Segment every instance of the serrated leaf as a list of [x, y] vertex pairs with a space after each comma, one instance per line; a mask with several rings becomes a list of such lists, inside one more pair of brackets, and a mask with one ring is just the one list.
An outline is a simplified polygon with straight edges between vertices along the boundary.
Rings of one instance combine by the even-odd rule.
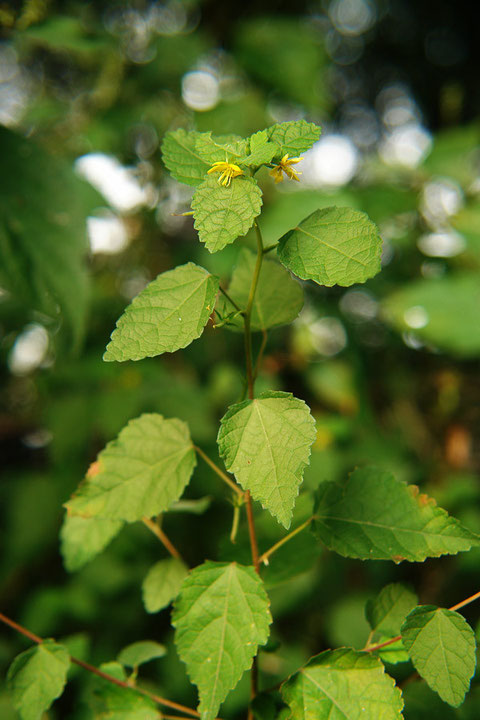
[[249, 154], [239, 159], [239, 164], [249, 167], [257, 167], [271, 162], [274, 157], [280, 153], [280, 148], [276, 143], [269, 140], [268, 133], [265, 129], [249, 137]]
[[295, 228], [284, 235], [279, 241], [278, 256], [282, 263], [299, 277], [305, 280], [309, 279], [321, 285], [328, 286], [338, 285], [346, 287], [356, 283], [361, 283], [374, 276], [380, 271], [382, 241], [378, 234], [378, 230], [365, 213], [349, 208], [328, 207], [314, 212], [305, 219]]
[[[139, 694], [135, 690], [118, 686], [106, 680], [98, 678], [96, 682], [95, 695], [98, 714], [94, 716], [103, 720], [158, 720], [161, 716], [158, 708], [152, 700]], [[99, 669], [124, 683], [127, 679], [123, 666], [116, 662], [109, 662], [101, 665]]]
[[70, 163], [64, 162], [57, 156], [44, 150], [34, 142], [4, 127], [0, 127], [0, 152], [2, 159], [2, 172], [0, 178], [0, 285], [29, 311], [38, 311], [56, 319], [60, 318], [69, 335], [69, 348], [77, 344], [83, 334], [88, 295], [88, 282], [85, 259], [88, 248], [86, 229], [87, 214], [98, 204], [102, 204], [100, 196], [76, 175]]
[[107, 518], [86, 518], [66, 515], [60, 532], [61, 550], [66, 570], [70, 572], [77, 571], [102, 551], [119, 532], [123, 526], [123, 522], [119, 520], [114, 520]]
[[400, 629], [406, 617], [410, 612], [418, 603], [418, 599], [415, 593], [400, 583], [391, 583], [383, 588], [377, 596], [367, 602], [365, 610], [366, 617], [374, 633], [381, 633], [388, 637], [394, 637], [400, 634]]
[[421, 339], [456, 355], [474, 358], [480, 354], [480, 324], [478, 320], [478, 310], [480, 299], [479, 273], [462, 273], [434, 279], [421, 279], [395, 292], [382, 303], [385, 319], [400, 331], [412, 331]]
[[293, 509], [305, 468], [309, 461], [311, 446], [316, 439], [315, 422], [306, 404], [289, 393], [279, 392], [265, 392], [257, 398], [232, 405], [222, 419], [217, 441], [220, 453], [228, 470], [233, 473], [242, 487], [251, 492], [252, 497], [260, 502], [287, 529], [290, 525]]
[[220, 136], [216, 137], [212, 136], [210, 132], [202, 133], [197, 134], [196, 147], [198, 154], [209, 164], [209, 169], [214, 162], [223, 161], [231, 162], [238, 164], [239, 160], [245, 155], [247, 148], [247, 141], [237, 136]]
[[[291, 323], [298, 315], [303, 306], [303, 289], [299, 282], [291, 277], [290, 273], [277, 262], [265, 259], [263, 260], [251, 314], [251, 331], [257, 331]], [[232, 276], [228, 291], [229, 295], [241, 309], [246, 307], [256, 261], [256, 255], [244, 247], [239, 254]], [[235, 312], [235, 308], [223, 295], [218, 301], [221, 317]], [[235, 318], [225, 326], [229, 329], [243, 331], [243, 318]]]
[[183, 581], [188, 573], [188, 569], [182, 561], [176, 558], [168, 558], [158, 562], [150, 568], [142, 584], [142, 588], [143, 600], [145, 608], [149, 613], [155, 613], [168, 606], [177, 596]]
[[393, 679], [385, 673], [383, 664], [379, 659], [371, 655], [346, 648], [335, 650], [328, 650], [312, 658], [302, 669], [283, 684], [281, 690], [283, 698], [291, 708], [293, 720], [398, 720], [402, 719], [403, 702], [400, 690], [396, 687]]
[[408, 486], [388, 472], [372, 467], [356, 470], [343, 481], [323, 483], [318, 490], [313, 529], [318, 538], [330, 549], [346, 557], [368, 559], [420, 562], [428, 558], [465, 551], [479, 544], [480, 538], [465, 528], [444, 510], [436, 506], [435, 501], [424, 494], [420, 494], [416, 486]]
[[70, 657], [66, 648], [50, 640], [46, 640], [40, 644], [22, 653], [15, 658], [8, 671], [7, 678], [7, 685], [12, 694], [13, 703], [23, 720], [39, 720], [43, 714], [62, 693], [66, 682], [67, 673], [70, 665]]
[[229, 186], [219, 184], [217, 176], [212, 175], [207, 177], [197, 189], [192, 201], [192, 207], [195, 221], [194, 225], [199, 234], [200, 239], [212, 253], [220, 250], [234, 241], [237, 237], [245, 235], [252, 226], [255, 218], [260, 212], [262, 204], [262, 193], [256, 182], [251, 178], [244, 176], [234, 178]]
[[117, 657], [118, 662], [124, 666], [128, 667], [135, 668], [152, 660], [165, 656], [166, 652], [165, 646], [157, 642], [149, 640], [135, 642], [123, 648]]
[[201, 267], [192, 263], [188, 263], [160, 275], [135, 297], [118, 321], [103, 357], [104, 361], [115, 361], [138, 360], [159, 355], [165, 352], [173, 352], [188, 345], [202, 334], [204, 328], [213, 310], [219, 283], [217, 278]]
[[291, 121], [282, 123], [278, 123], [268, 128], [267, 132], [270, 140], [280, 146], [279, 157], [287, 154], [291, 157], [297, 156], [311, 148], [315, 142], [319, 139], [321, 132], [321, 128], [302, 119], [298, 121]]
[[196, 148], [196, 142], [201, 133], [193, 132], [187, 132], [182, 129], [166, 133], [161, 148], [163, 161], [166, 166], [174, 178], [181, 182], [194, 186], [199, 185], [203, 180], [211, 164], [200, 155]]
[[190, 572], [183, 585], [175, 606], [172, 623], [176, 629], [175, 641], [180, 657], [187, 666], [188, 675], [199, 690], [200, 700], [199, 711], [203, 720], [213, 720], [221, 704], [230, 690], [234, 688], [245, 671], [250, 668], [259, 645], [265, 644], [268, 638], [271, 617], [269, 609], [269, 601], [261, 580], [252, 567], [241, 566], [236, 563], [221, 563], [207, 562]]
[[433, 690], [448, 704], [457, 707], [462, 703], [475, 670], [476, 660], [476, 644], [473, 630], [459, 613], [433, 606], [418, 606], [408, 616], [401, 629], [403, 643], [409, 654], [415, 668]]
[[196, 463], [195, 455], [187, 424], [177, 419], [166, 419], [161, 415], [152, 413], [143, 415], [129, 422], [116, 439], [108, 444], [98, 457], [97, 462], [75, 494], [66, 504], [69, 513], [86, 517], [98, 516], [133, 522], [145, 516], [152, 517], [167, 510], [172, 502], [178, 500], [189, 481]]

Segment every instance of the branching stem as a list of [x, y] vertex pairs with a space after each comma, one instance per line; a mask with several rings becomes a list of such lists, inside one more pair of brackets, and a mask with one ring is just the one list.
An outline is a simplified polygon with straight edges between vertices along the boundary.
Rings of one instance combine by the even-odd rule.
[[[198, 712], [188, 707], [166, 699], [136, 686], [129, 685], [128, 682], [122, 681], [79, 659], [72, 656], [70, 658], [71, 662], [83, 668], [99, 677], [112, 683], [113, 684], [138, 693], [149, 698], [154, 702], [182, 713], [195, 718], [200, 717]], [[38, 644], [42, 643], [43, 639], [1, 613], [0, 614], [0, 621], [9, 626], [34, 642]]]
[[[370, 646], [366, 645], [363, 649], [364, 652], [373, 652], [388, 646], [402, 639], [401, 635], [397, 635], [397, 636], [385, 642]], [[460, 602], [454, 605], [449, 608], [450, 611], [455, 611], [471, 603], [480, 598], [480, 591]]]
[[307, 519], [307, 520], [276, 543], [268, 550], [262, 554], [259, 558], [259, 562], [268, 565], [268, 560], [270, 556], [286, 543], [310, 525], [310, 523], [315, 519], [315, 515]]
[[243, 314], [244, 311], [240, 307], [233, 299], [225, 289], [220, 286], [219, 287], [220, 292], [226, 297], [226, 298], [235, 309]]
[[171, 555], [171, 556], [184, 562], [182, 557], [180, 553], [169, 539], [159, 524], [150, 518], [146, 517], [142, 517], [142, 521], [145, 525], [160, 541]]
[[244, 494], [240, 487], [234, 483], [232, 479], [215, 464], [206, 454], [202, 449], [197, 446], [193, 446], [195, 450], [200, 456], [211, 468], [231, 489], [235, 491], [236, 494], [243, 498]]

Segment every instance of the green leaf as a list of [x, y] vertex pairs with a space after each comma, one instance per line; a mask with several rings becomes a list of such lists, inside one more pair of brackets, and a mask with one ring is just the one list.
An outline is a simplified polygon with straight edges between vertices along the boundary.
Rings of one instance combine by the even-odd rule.
[[247, 141], [237, 136], [225, 136], [213, 137], [210, 132], [205, 133], [201, 133], [197, 135], [196, 148], [199, 154], [208, 164], [210, 169], [214, 162], [226, 161], [238, 164], [239, 160], [244, 156], [247, 149]]
[[66, 515], [60, 532], [61, 550], [66, 570], [70, 572], [77, 571], [101, 552], [120, 531], [123, 526], [123, 522], [119, 520], [114, 520], [107, 518], [86, 518]]
[[388, 637], [394, 637], [400, 634], [400, 628], [409, 612], [417, 605], [418, 601], [416, 594], [400, 583], [391, 583], [382, 589], [380, 593], [375, 598], [368, 601], [366, 605], [365, 612], [366, 617], [374, 633], [381, 633]]
[[335, 650], [328, 650], [312, 658], [305, 666], [282, 685], [282, 696], [291, 709], [293, 720], [393, 720], [401, 720], [403, 704], [400, 690], [396, 687], [392, 678], [385, 673], [383, 664], [379, 659], [371, 655], [346, 648]]
[[262, 193], [256, 182], [251, 178], [244, 176], [234, 178], [228, 187], [220, 184], [218, 175], [211, 175], [206, 178], [196, 191], [192, 201], [192, 206], [195, 221], [194, 225], [198, 232], [200, 239], [212, 253], [220, 250], [234, 241], [237, 237], [245, 235], [252, 226], [255, 218], [260, 212], [262, 201]]
[[199, 185], [203, 180], [207, 172], [211, 165], [197, 150], [196, 145], [198, 138], [203, 134], [195, 132], [187, 132], [181, 128], [175, 131], [166, 133], [161, 148], [163, 161], [166, 166], [174, 178], [181, 182], [195, 186]]
[[201, 267], [191, 262], [160, 275], [153, 281], [132, 301], [118, 321], [103, 358], [106, 361], [115, 361], [138, 360], [159, 355], [165, 352], [173, 352], [188, 345], [202, 334], [204, 328], [214, 307], [216, 294], [218, 290], [218, 279]]
[[479, 273], [463, 273], [434, 279], [422, 279], [414, 282], [394, 293], [383, 302], [383, 308], [385, 319], [400, 331], [412, 331], [421, 339], [459, 356], [474, 357], [480, 355], [480, 324], [478, 320], [478, 303]]
[[309, 123], [304, 120], [298, 120], [275, 124], [266, 130], [270, 140], [280, 146], [280, 150], [277, 156], [281, 157], [287, 154], [291, 157], [295, 157], [310, 149], [319, 138], [321, 133], [321, 129], [313, 123]]
[[[161, 716], [158, 708], [152, 700], [139, 694], [132, 689], [118, 686], [108, 681], [100, 678], [96, 680], [95, 696], [97, 700], [96, 709], [99, 714], [95, 716], [104, 720], [159, 720]], [[101, 664], [100, 669], [124, 683], [127, 679], [123, 666], [115, 662]]]
[[349, 208], [328, 207], [314, 212], [282, 237], [278, 249], [279, 260], [300, 278], [312, 280], [321, 285], [332, 286], [336, 284], [346, 287], [356, 283], [361, 283], [376, 275], [380, 270], [382, 242], [377, 229], [365, 213]]
[[8, 671], [7, 678], [7, 685], [12, 693], [14, 705], [23, 720], [40, 720], [43, 714], [62, 693], [66, 682], [66, 678], [70, 663], [70, 657], [66, 648], [50, 640], [46, 640], [40, 644], [22, 653], [15, 658]]
[[188, 675], [199, 690], [200, 700], [199, 710], [203, 720], [213, 720], [221, 704], [230, 690], [236, 686], [244, 671], [250, 668], [258, 647], [267, 641], [271, 619], [269, 601], [261, 580], [252, 567], [245, 567], [237, 564], [207, 562], [191, 571], [184, 582], [173, 613], [172, 623], [176, 629], [175, 641], [180, 657], [187, 666]]
[[151, 640], [135, 642], [123, 648], [117, 657], [118, 662], [127, 667], [135, 668], [152, 660], [165, 656], [166, 652], [165, 646]]
[[96, 192], [76, 176], [70, 164], [43, 150], [33, 142], [5, 128], [0, 126], [0, 151], [2, 159], [2, 172], [0, 178], [0, 285], [29, 310], [39, 311], [56, 319], [60, 317], [69, 334], [69, 345], [77, 344], [83, 333], [88, 295], [88, 284], [85, 261], [87, 250], [86, 218], [89, 211], [99, 204], [104, 204]]
[[[251, 331], [257, 331], [291, 323], [298, 315], [303, 306], [303, 289], [299, 282], [291, 277], [290, 273], [277, 262], [264, 259], [262, 265], [252, 310], [251, 321]], [[256, 255], [244, 247], [239, 254], [228, 290], [229, 295], [240, 308], [246, 308], [251, 283], [256, 261]], [[219, 310], [222, 316], [235, 312], [235, 307], [222, 295], [218, 300]], [[236, 318], [225, 327], [243, 332], [243, 318]]]
[[196, 464], [196, 460], [187, 424], [177, 419], [166, 419], [158, 414], [146, 414], [130, 421], [115, 440], [109, 443], [99, 455], [97, 461], [71, 500], [65, 504], [70, 514], [85, 517], [100, 516], [130, 522], [141, 520], [143, 516], [153, 517], [167, 510], [172, 502], [178, 500], [189, 481]]
[[275, 142], [271, 142], [269, 139], [267, 130], [263, 130], [256, 133], [249, 138], [249, 149], [250, 153], [246, 156], [239, 159], [239, 164], [249, 167], [257, 167], [271, 162], [274, 157], [280, 153], [280, 148]]
[[158, 562], [151, 567], [144, 580], [142, 586], [143, 601], [146, 610], [150, 613], [155, 613], [168, 606], [177, 596], [183, 581], [188, 573], [188, 569], [182, 561], [176, 558], [168, 558]]
[[221, 455], [228, 470], [233, 473], [242, 487], [251, 492], [252, 497], [260, 502], [287, 529], [290, 525], [293, 509], [305, 466], [309, 463], [310, 448], [316, 438], [315, 423], [306, 404], [289, 393], [279, 392], [264, 392], [258, 398], [232, 405], [222, 419], [217, 441]]
[[435, 501], [424, 494], [420, 494], [416, 486], [408, 486], [388, 472], [372, 467], [355, 470], [350, 476], [339, 482], [327, 482], [322, 484], [318, 491], [313, 529], [318, 538], [330, 549], [346, 557], [368, 559], [420, 562], [427, 558], [469, 550], [480, 543], [480, 538], [465, 528], [444, 510], [436, 506]]
[[476, 662], [476, 644], [473, 630], [459, 613], [433, 606], [418, 606], [408, 616], [401, 629], [403, 643], [409, 654], [415, 668], [433, 690], [446, 702], [455, 707], [461, 704], [470, 685], [470, 680], [474, 674]]

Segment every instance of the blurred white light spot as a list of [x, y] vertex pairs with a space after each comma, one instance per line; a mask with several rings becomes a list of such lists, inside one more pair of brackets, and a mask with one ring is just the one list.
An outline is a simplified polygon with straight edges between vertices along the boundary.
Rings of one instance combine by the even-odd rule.
[[358, 161], [358, 153], [352, 141], [343, 135], [330, 134], [322, 138], [304, 155], [304, 159], [299, 166], [303, 174], [302, 179], [306, 184], [333, 186], [340, 186], [349, 182], [356, 172]]
[[182, 80], [182, 96], [183, 100], [187, 106], [194, 110], [201, 111], [206, 111], [212, 109], [217, 105], [220, 96], [219, 89], [219, 81], [212, 73], [201, 70], [189, 72], [185, 74]]
[[40, 428], [29, 433], [23, 436], [22, 441], [25, 446], [32, 449], [39, 449], [49, 444], [53, 438], [52, 433], [48, 430], [44, 428]]
[[376, 13], [374, 5], [368, 0], [333, 0], [329, 7], [329, 14], [332, 22], [338, 31], [345, 35], [358, 35], [367, 31], [374, 24], [376, 17]]
[[449, 179], [440, 179], [427, 183], [423, 189], [422, 199], [420, 205], [421, 211], [426, 220], [434, 227], [444, 224], [445, 220], [450, 216], [458, 212], [463, 204], [463, 193], [459, 185]]
[[347, 343], [347, 337], [343, 325], [337, 318], [331, 317], [325, 317], [311, 324], [310, 328], [312, 340], [312, 344], [317, 352], [322, 355], [330, 357], [335, 355], [345, 348]]
[[366, 321], [374, 319], [377, 316], [378, 304], [371, 294], [365, 291], [355, 290], [348, 290], [342, 297], [339, 304], [341, 311], [358, 321]]
[[420, 350], [424, 347], [424, 343], [418, 337], [418, 336], [411, 332], [402, 332], [402, 338], [405, 344], [412, 349], [416, 350]]
[[420, 306], [413, 306], [404, 311], [404, 320], [407, 325], [413, 329], [420, 329], [424, 327], [428, 324], [429, 320], [428, 314], [424, 307]]
[[113, 215], [109, 214], [102, 217], [89, 217], [87, 220], [87, 229], [92, 253], [99, 253], [114, 254], [122, 251], [128, 246], [128, 237], [125, 226], [121, 219]]
[[392, 132], [387, 135], [381, 144], [379, 150], [380, 155], [384, 162], [389, 165], [399, 165], [411, 168], [418, 166], [430, 149], [432, 142], [430, 133], [424, 128], [416, 123], [411, 123], [395, 128]]
[[459, 234], [453, 231], [439, 232], [423, 235], [417, 242], [418, 247], [424, 255], [431, 257], [453, 257], [463, 252], [466, 247], [465, 239]]
[[75, 167], [78, 173], [92, 184], [96, 189], [100, 191], [109, 203], [119, 211], [128, 212], [143, 206], [149, 202], [149, 194], [146, 188], [142, 188], [135, 176], [133, 170], [124, 166], [115, 158], [102, 153], [91, 153], [78, 158], [75, 163]]
[[16, 375], [21, 376], [28, 374], [40, 366], [46, 357], [48, 351], [49, 341], [49, 337], [47, 332], [43, 326], [36, 324], [32, 324], [25, 327], [23, 331], [17, 338], [10, 353], [8, 360], [8, 364], [11, 372]]

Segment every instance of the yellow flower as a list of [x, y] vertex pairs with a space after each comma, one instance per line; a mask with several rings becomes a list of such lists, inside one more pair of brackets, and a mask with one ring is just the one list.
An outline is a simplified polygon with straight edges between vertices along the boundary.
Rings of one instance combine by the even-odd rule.
[[274, 179], [276, 184], [283, 181], [283, 172], [290, 179], [297, 181], [301, 181], [299, 177], [302, 173], [293, 169], [290, 165], [296, 164], [302, 160], [302, 157], [296, 158], [290, 158], [287, 153], [281, 160], [279, 164], [274, 167], [269, 173]]
[[239, 176], [244, 174], [240, 167], [234, 164], [226, 162], [215, 162], [212, 167], [208, 170], [207, 175], [216, 172], [220, 172], [219, 183], [225, 186], [229, 186], [232, 179]]

